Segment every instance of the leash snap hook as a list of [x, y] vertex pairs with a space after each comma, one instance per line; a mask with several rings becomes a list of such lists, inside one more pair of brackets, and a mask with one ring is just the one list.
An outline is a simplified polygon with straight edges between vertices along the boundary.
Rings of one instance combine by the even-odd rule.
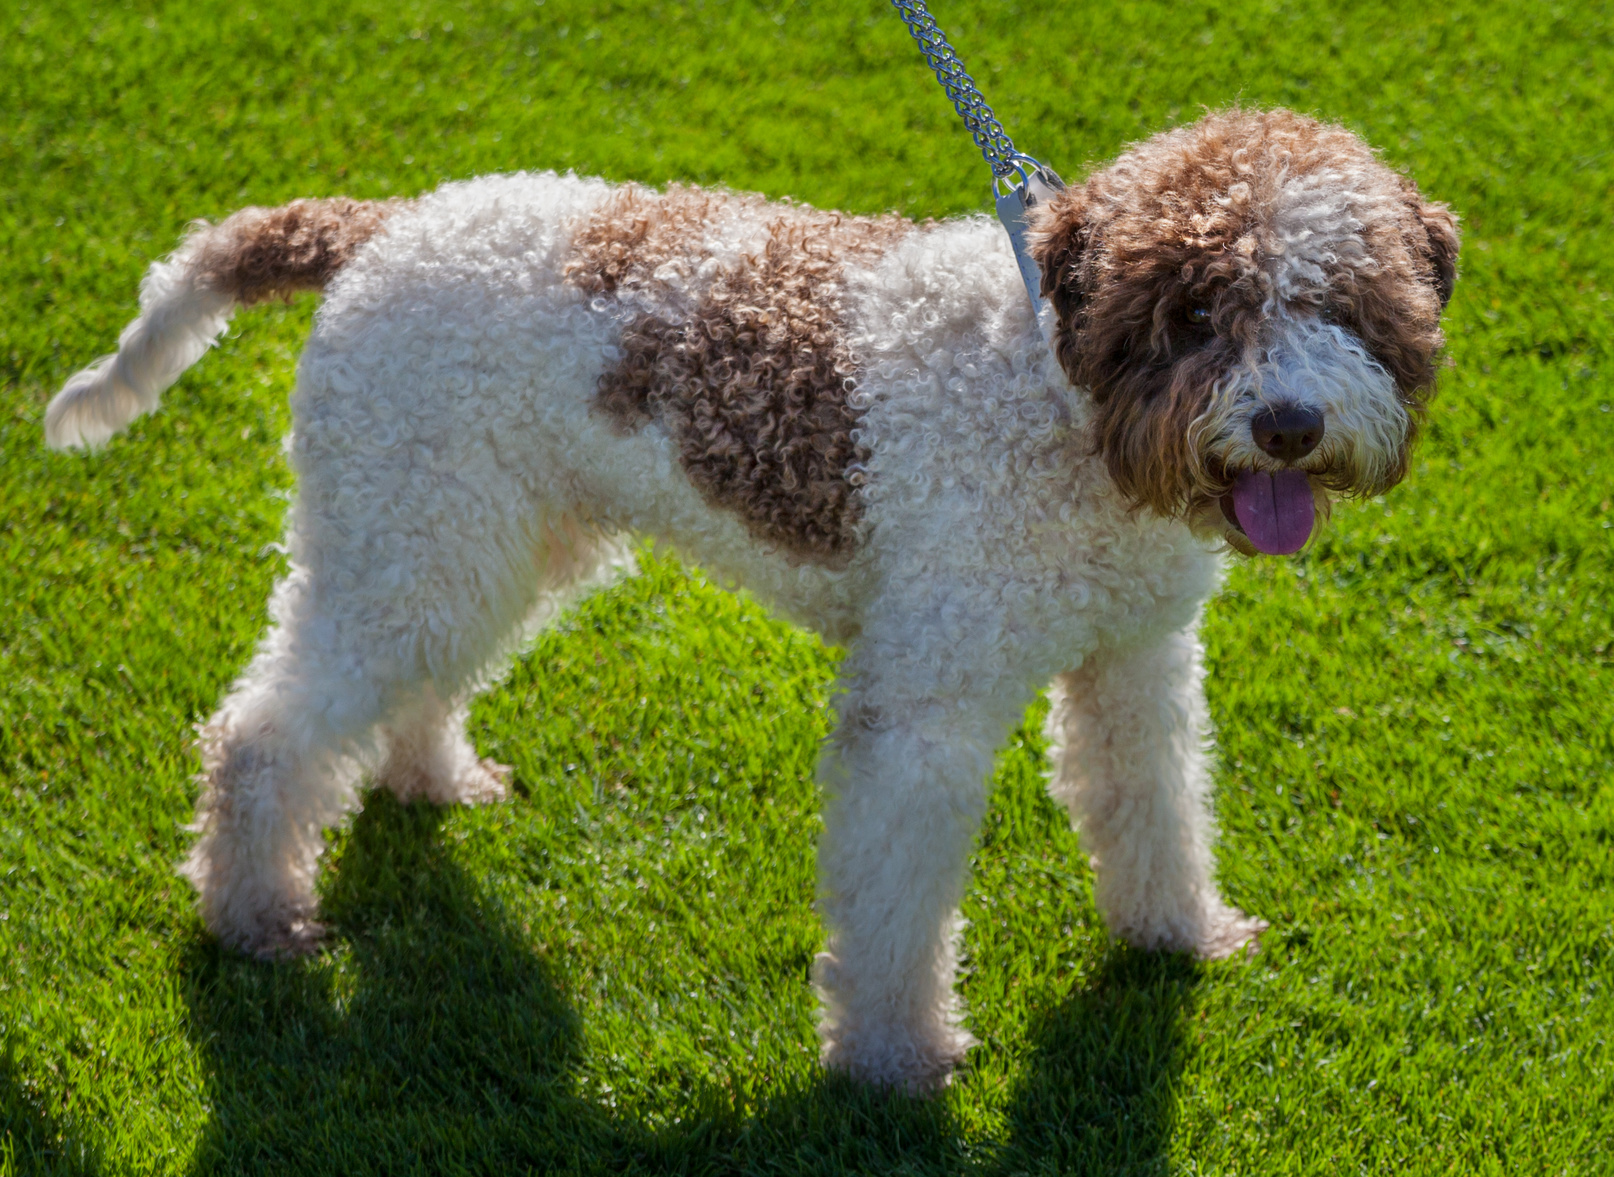
[[1054, 170], [1029, 155], [1017, 152], [1009, 159], [1010, 168], [1002, 173], [994, 173], [992, 189], [997, 217], [1008, 233], [1019, 270], [1035, 315], [1040, 320], [1043, 301], [1040, 293], [1041, 271], [1028, 252], [1029, 210], [1050, 200], [1067, 187]]

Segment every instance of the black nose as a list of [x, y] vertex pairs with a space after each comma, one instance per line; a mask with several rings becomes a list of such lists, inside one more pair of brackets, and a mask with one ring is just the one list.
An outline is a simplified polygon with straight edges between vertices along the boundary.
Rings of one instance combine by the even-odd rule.
[[1254, 441], [1264, 452], [1277, 459], [1288, 462], [1297, 461], [1312, 452], [1320, 442], [1324, 433], [1324, 419], [1321, 413], [1314, 410], [1293, 405], [1282, 405], [1257, 414], [1250, 423]]

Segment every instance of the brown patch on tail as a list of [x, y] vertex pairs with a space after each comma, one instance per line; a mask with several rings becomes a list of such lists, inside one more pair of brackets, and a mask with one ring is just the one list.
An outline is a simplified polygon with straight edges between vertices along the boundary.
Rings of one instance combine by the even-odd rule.
[[398, 201], [362, 201], [339, 197], [327, 199], [299, 199], [277, 208], [247, 207], [235, 213], [215, 227], [203, 230], [191, 267], [201, 285], [233, 295], [245, 307], [273, 298], [288, 299], [299, 291], [322, 290], [399, 205]]
[[[627, 431], [659, 419], [678, 441], [685, 472], [711, 503], [739, 513], [755, 537], [798, 557], [833, 566], [844, 565], [855, 546], [863, 505], [857, 491], [870, 452], [855, 436], [862, 413], [849, 402], [858, 363], [846, 343], [846, 268], [871, 262], [914, 227], [902, 217], [853, 217], [745, 195], [672, 185], [664, 194], [629, 185], [620, 190], [583, 225], [575, 239], [566, 279], [585, 292], [613, 297], [624, 310], [620, 361], [601, 377], [595, 405]], [[761, 249], [713, 268], [705, 234], [711, 222], [734, 217], [766, 229]]]

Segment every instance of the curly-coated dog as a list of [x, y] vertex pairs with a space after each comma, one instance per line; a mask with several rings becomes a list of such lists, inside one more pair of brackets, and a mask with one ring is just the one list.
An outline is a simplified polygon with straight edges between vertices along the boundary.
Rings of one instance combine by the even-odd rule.
[[225, 942], [261, 956], [306, 951], [317, 942], [315, 883], [323, 832], [355, 809], [362, 772], [405, 799], [471, 803], [502, 797], [504, 769], [478, 758], [463, 729], [468, 699], [567, 595], [623, 563], [623, 536], [653, 536], [847, 647], [819, 776], [828, 798], [819, 869], [828, 943], [817, 964], [824, 1062], [869, 1080], [923, 1090], [944, 1082], [971, 1042], [952, 986], [965, 870], [995, 752], [1039, 690], [1053, 683], [1051, 791], [1077, 822], [1109, 929], [1136, 946], [1222, 957], [1251, 942], [1264, 925], [1225, 903], [1215, 883], [1199, 620], [1229, 546], [1245, 553], [1298, 551], [1333, 497], [1375, 495], [1399, 481], [1442, 360], [1441, 312], [1456, 279], [1457, 222], [1347, 130], [1282, 111], [1233, 111], [1151, 138], [1036, 210], [1032, 241], [1047, 304], [1036, 323], [1003, 229], [983, 216], [933, 223], [839, 215], [723, 190], [641, 188], [548, 173], [482, 177], [406, 201], [308, 200], [196, 227], [173, 257], [152, 267], [118, 352], [71, 378], [46, 415], [51, 446], [99, 445], [143, 411], [216, 340], [236, 307], [310, 288], [326, 293], [298, 372], [290, 453], [299, 481], [268, 635], [201, 735], [204, 782], [187, 863], [206, 924]]

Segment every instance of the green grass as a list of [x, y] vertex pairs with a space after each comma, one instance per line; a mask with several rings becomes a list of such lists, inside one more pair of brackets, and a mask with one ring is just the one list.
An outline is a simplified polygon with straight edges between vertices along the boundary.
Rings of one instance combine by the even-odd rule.
[[714, 181], [856, 210], [945, 215], [984, 205], [983, 169], [885, 2], [203, 1], [21, 0], [0, 17], [0, 1174], [520, 1172], [1604, 1173], [1614, 1171], [1614, 796], [1610, 723], [1614, 660], [1614, 55], [1606, 6], [1465, 0], [1453, 5], [939, 2], [938, 13], [1019, 143], [1073, 176], [1128, 141], [1225, 103], [1286, 104], [1350, 123], [1465, 218], [1464, 274], [1448, 318], [1453, 364], [1412, 477], [1383, 501], [1350, 508], [1304, 557], [1238, 565], [1207, 617], [1226, 891], [1274, 924], [1257, 959], [1204, 966], [1108, 943], [1076, 838], [1040, 791], [1035, 714], [1002, 755], [969, 893], [965, 990], [981, 1045], [951, 1091], [931, 1103], [873, 1096], [816, 1070], [807, 969], [823, 933], [810, 909], [817, 805], [811, 770], [835, 653], [665, 560], [587, 602], [525, 656], [473, 714], [478, 746], [516, 767], [514, 799], [481, 811], [403, 809], [379, 796], [334, 844], [324, 898], [336, 930], [326, 955], [272, 966], [221, 953], [204, 935], [175, 873], [195, 788], [189, 735], [242, 665], [263, 623], [289, 477], [278, 451], [294, 361], [312, 304], [255, 311], [169, 395], [167, 408], [97, 456], [45, 454], [39, 425], [47, 396], [131, 318], [139, 276], [192, 218], [308, 194], [401, 195], [483, 171], [559, 166], [623, 179]]

